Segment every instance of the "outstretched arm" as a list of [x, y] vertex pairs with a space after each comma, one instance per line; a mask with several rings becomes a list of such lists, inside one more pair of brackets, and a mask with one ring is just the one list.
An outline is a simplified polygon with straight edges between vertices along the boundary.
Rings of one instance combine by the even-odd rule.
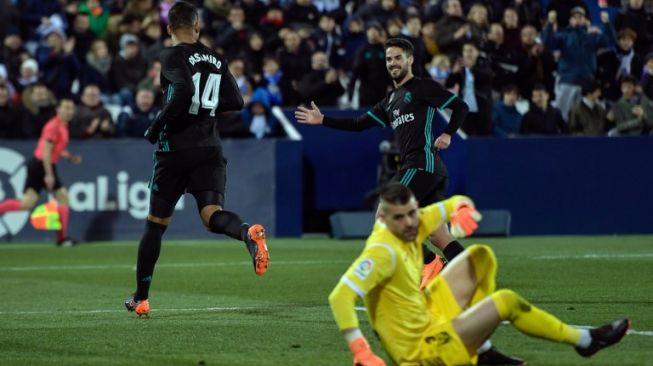
[[301, 106], [299, 106], [295, 113], [295, 117], [299, 123], [315, 125], [322, 125], [336, 129], [352, 131], [360, 131], [377, 126], [387, 127], [387, 122], [383, 120], [381, 113], [376, 112], [377, 107], [375, 106], [372, 111], [369, 111], [365, 114], [356, 118], [334, 118], [323, 115], [315, 103], [311, 102], [311, 109]]

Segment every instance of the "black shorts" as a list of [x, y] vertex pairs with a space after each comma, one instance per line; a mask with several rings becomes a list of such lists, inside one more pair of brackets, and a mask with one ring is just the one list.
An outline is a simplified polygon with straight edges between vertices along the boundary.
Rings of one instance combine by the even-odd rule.
[[[45, 170], [43, 166], [43, 162], [33, 157], [28, 161], [27, 166], [27, 176], [25, 185], [24, 192], [29, 188], [33, 189], [39, 194], [45, 187], [44, 176], [45, 178]], [[53, 191], [55, 191], [63, 186], [58, 176], [56, 164], [52, 164], [53, 172], [55, 180]]]
[[405, 168], [400, 171], [391, 179], [409, 187], [418, 201], [421, 208], [431, 204], [444, 200], [448, 185], [448, 175], [440, 173], [429, 173], [422, 169], [412, 168]]
[[[154, 167], [153, 176], [149, 185], [151, 193], [150, 206], [150, 211], [154, 216], [161, 217], [171, 216], [174, 207], [181, 196], [186, 192], [191, 193], [206, 191], [216, 192], [212, 204], [223, 206], [226, 181], [226, 162], [219, 147], [204, 147], [185, 150], [168, 152], [156, 151], [154, 158]], [[161, 211], [161, 199], [168, 203], [167, 208]], [[155, 206], [160, 208], [155, 210]]]

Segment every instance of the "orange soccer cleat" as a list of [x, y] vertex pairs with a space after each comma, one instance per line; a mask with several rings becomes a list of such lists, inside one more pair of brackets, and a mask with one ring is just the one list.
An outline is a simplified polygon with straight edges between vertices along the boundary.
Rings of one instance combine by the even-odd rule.
[[436, 255], [434, 260], [429, 263], [424, 265], [423, 267], [421, 280], [420, 289], [424, 289], [443, 269], [445, 264], [445, 259], [438, 255]]
[[255, 273], [260, 276], [263, 276], [267, 270], [269, 259], [269, 252], [267, 247], [265, 230], [263, 226], [259, 224], [254, 224], [248, 230], [248, 237], [247, 246], [253, 261]]
[[147, 299], [138, 301], [135, 301], [133, 297], [130, 297], [124, 304], [128, 311], [134, 311], [139, 317], [143, 315], [149, 316], [150, 308], [149, 302]]

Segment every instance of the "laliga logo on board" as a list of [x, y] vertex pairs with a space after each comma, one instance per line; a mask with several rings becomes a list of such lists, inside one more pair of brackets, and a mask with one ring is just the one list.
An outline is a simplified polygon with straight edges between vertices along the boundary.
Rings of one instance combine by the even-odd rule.
[[[24, 164], [25, 160], [21, 154], [6, 148], [0, 148], [0, 185], [0, 201], [12, 196], [18, 198], [22, 198], [22, 189], [26, 178], [27, 170]], [[29, 212], [25, 211], [9, 212], [0, 216], [0, 238], [8, 234], [14, 235], [21, 231], [29, 219]], [[7, 191], [8, 187], [12, 190], [13, 194]]]

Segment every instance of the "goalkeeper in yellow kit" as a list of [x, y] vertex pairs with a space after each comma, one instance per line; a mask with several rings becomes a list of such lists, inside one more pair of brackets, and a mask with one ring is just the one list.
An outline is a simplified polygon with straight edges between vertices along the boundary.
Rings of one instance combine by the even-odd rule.
[[410, 189], [398, 183], [391, 183], [380, 189], [381, 213], [361, 255], [352, 264], [328, 297], [337, 325], [348, 342], [354, 358], [354, 365], [365, 366], [385, 365], [384, 361], [374, 354], [358, 326], [355, 304], [357, 297], [363, 298], [370, 322], [388, 355], [398, 365], [467, 365], [476, 363], [476, 351], [503, 320], [508, 321], [520, 331], [528, 335], [574, 346], [581, 356], [589, 357], [601, 349], [616, 343], [626, 334], [631, 322], [625, 318], [599, 328], [579, 329], [566, 324], [550, 314], [532, 305], [511, 290], [495, 290], [496, 259], [491, 249], [484, 245], [472, 245], [447, 265], [443, 272], [430, 283], [423, 292], [419, 289], [422, 264], [421, 243], [442, 224], [451, 222], [452, 230], [469, 235], [476, 229], [480, 216], [469, 197], [457, 196], [420, 209]]

